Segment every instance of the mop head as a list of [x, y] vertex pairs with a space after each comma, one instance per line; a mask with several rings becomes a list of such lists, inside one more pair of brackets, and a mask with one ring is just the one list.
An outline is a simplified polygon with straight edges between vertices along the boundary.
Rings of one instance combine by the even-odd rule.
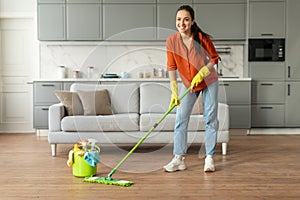
[[86, 177], [83, 181], [85, 182], [98, 183], [102, 184], [111, 185], [123, 186], [127, 187], [133, 185], [134, 183], [130, 181], [122, 180], [118, 180], [110, 179], [102, 177]]

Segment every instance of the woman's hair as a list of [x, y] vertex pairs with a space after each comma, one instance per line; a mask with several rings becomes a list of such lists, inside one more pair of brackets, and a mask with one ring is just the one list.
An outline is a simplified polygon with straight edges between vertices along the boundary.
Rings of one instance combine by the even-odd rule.
[[[199, 36], [199, 32], [201, 33], [204, 38], [209, 37], [210, 35], [206, 33], [199, 27], [195, 21], [194, 22], [192, 26], [191, 27], [191, 31], [194, 37], [194, 40], [201, 45], [201, 42]], [[193, 20], [195, 19], [195, 16], [194, 11], [192, 7], [188, 5], [184, 5], [180, 6], [177, 10], [176, 14], [179, 12], [177, 11], [185, 10], [190, 13], [192, 21]]]

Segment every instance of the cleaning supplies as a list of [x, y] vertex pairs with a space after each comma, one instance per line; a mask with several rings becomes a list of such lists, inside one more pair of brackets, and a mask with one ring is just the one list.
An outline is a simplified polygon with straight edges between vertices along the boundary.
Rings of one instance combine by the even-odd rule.
[[[164, 114], [153, 126], [138, 142], [127, 154], [111, 171], [108, 175], [107, 177], [87, 177], [83, 180], [86, 182], [97, 183], [109, 185], [126, 186], [130, 186], [134, 184], [133, 182], [124, 180], [116, 180], [111, 178], [112, 176], [118, 169], [128, 158], [140, 145], [152, 132], [165, 118], [177, 105], [175, 101], [173, 104]], [[193, 87], [191, 85], [180, 97], [178, 100], [180, 101], [191, 91]]]
[[72, 167], [73, 175], [77, 177], [90, 177], [96, 175], [97, 171], [97, 165], [100, 161], [100, 148], [95, 144], [96, 140], [91, 139], [92, 143], [91, 143], [87, 140], [80, 140], [76, 145], [75, 143], [74, 147], [69, 153], [67, 164], [70, 167]]

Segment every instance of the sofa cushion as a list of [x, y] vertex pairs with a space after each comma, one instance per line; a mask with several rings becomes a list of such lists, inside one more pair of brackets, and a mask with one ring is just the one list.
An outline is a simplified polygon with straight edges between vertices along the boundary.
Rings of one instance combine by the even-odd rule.
[[89, 91], [94, 90], [98, 90], [107, 89], [110, 97], [113, 114], [130, 113], [139, 113], [139, 88], [138, 84], [126, 84], [126, 83], [107, 85], [87, 84], [79, 83], [75, 83], [71, 85], [70, 91], [75, 92], [79, 90], [85, 90]]
[[[148, 113], [164, 113], [169, 109], [169, 105], [171, 98], [171, 93], [169, 83], [142, 83], [140, 86], [140, 112], [141, 114]], [[170, 113], [175, 113], [175, 109]]]
[[68, 116], [63, 118], [61, 122], [61, 126], [63, 131], [83, 131], [87, 132], [112, 131], [138, 131], [139, 129], [139, 114], [135, 113], [131, 113], [127, 114], [116, 114], [112, 115], [82, 116]]
[[77, 115], [83, 115], [84, 112], [83, 109], [81, 101], [77, 93], [68, 91], [55, 91], [55, 94], [60, 101], [64, 106], [66, 108], [67, 114], [68, 116]]
[[84, 112], [84, 115], [111, 115], [112, 113], [112, 111], [110, 99], [108, 92], [106, 89], [102, 89], [104, 90], [88, 91], [83, 91], [79, 90], [77, 91], [78, 95], [79, 96], [82, 103], [83, 108]]

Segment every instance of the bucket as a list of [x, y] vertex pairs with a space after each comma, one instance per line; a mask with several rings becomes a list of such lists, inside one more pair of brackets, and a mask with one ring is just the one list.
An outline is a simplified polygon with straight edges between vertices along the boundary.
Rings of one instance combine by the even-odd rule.
[[[73, 175], [77, 177], [88, 177], [93, 176], [97, 174], [97, 165], [93, 167], [94, 166], [89, 165], [84, 158], [84, 155], [78, 155], [78, 154], [74, 152], [73, 163], [72, 167]], [[100, 153], [100, 149], [99, 147], [95, 145], [95, 147], [98, 153]]]

